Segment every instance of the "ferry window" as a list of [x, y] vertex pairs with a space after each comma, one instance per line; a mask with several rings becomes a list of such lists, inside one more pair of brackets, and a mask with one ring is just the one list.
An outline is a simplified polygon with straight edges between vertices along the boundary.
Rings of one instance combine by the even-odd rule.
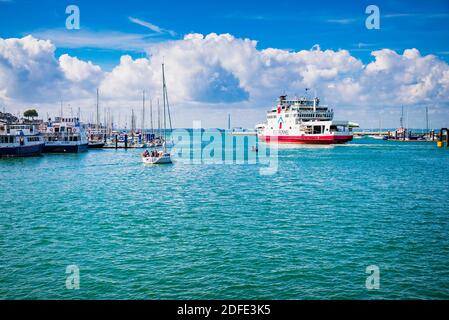
[[313, 134], [321, 134], [322, 132], [322, 126], [314, 126], [313, 129]]
[[76, 136], [74, 136], [73, 139], [73, 141], [78, 141], [78, 137]]

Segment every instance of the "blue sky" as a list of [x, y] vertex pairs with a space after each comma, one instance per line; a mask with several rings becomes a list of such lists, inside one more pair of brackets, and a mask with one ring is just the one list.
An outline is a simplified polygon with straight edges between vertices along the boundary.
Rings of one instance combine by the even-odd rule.
[[[352, 55], [366, 62], [371, 60], [370, 52], [377, 49], [388, 48], [398, 51], [415, 47], [423, 54], [434, 54], [448, 62], [449, 58], [449, 0], [411, 1], [259, 1], [178, 1], [166, 0], [140, 1], [136, 0], [120, 1], [88, 1], [80, 0], [73, 2], [62, 1], [2, 0], [0, 4], [0, 34], [2, 38], [19, 37], [29, 34], [64, 37], [64, 32], [73, 37], [74, 32], [78, 32], [84, 37], [97, 37], [106, 39], [115, 35], [129, 35], [148, 43], [164, 41], [170, 39], [180, 39], [186, 34], [193, 32], [205, 34], [212, 33], [230, 33], [236, 37], [257, 40], [259, 49], [270, 47], [293, 50], [308, 49], [318, 43], [322, 49], [349, 49]], [[143, 52], [132, 45], [123, 44], [122, 48], [111, 47], [97, 48], [81, 40], [76, 43], [58, 45], [57, 54], [67, 53], [99, 64], [109, 69], [117, 63], [121, 55], [126, 53], [136, 57], [142, 56]], [[65, 9], [68, 4], [77, 4], [81, 12], [81, 31], [70, 31], [64, 30], [66, 16]], [[381, 30], [367, 30], [364, 25], [366, 17], [365, 8], [370, 4], [376, 4], [381, 10]], [[130, 17], [151, 23], [162, 28], [176, 32], [176, 35], [165, 34], [157, 34], [145, 27], [130, 21]]]

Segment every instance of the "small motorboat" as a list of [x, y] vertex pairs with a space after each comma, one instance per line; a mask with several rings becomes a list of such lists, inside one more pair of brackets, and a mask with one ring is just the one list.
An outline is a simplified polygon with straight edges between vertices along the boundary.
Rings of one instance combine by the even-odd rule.
[[88, 144], [88, 148], [91, 149], [100, 149], [104, 147], [105, 146], [105, 142], [101, 141], [89, 141]]
[[369, 135], [368, 137], [372, 139], [381, 140], [385, 139], [384, 138], [384, 136], [378, 135]]

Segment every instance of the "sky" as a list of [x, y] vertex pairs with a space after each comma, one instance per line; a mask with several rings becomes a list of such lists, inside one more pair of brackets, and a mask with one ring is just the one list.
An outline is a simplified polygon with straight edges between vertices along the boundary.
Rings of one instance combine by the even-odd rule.
[[[161, 94], [161, 62], [166, 64], [167, 82], [172, 108], [174, 126], [191, 127], [194, 120], [201, 120], [204, 127], [226, 127], [227, 115], [231, 114], [233, 126], [253, 127], [265, 119], [265, 114], [280, 94], [303, 95], [305, 88], [312, 88], [324, 103], [334, 108], [337, 119], [355, 121], [365, 128], [398, 127], [402, 105], [405, 109], [409, 127], [425, 127], [425, 106], [429, 107], [432, 127], [449, 126], [449, 0], [409, 1], [177, 1], [54, 1], [0, 0], [0, 108], [16, 114], [30, 107], [36, 107], [41, 115], [58, 116], [61, 102], [65, 113], [77, 113], [78, 107], [85, 122], [93, 119], [96, 89], [100, 88], [101, 110], [109, 109], [121, 126], [128, 125], [132, 108], [138, 115], [142, 107], [141, 97], [143, 89], [156, 110], [157, 100]], [[80, 30], [68, 30], [66, 7], [74, 4], [80, 9]], [[368, 29], [365, 23], [370, 14], [364, 11], [372, 3], [380, 9], [380, 29]]]

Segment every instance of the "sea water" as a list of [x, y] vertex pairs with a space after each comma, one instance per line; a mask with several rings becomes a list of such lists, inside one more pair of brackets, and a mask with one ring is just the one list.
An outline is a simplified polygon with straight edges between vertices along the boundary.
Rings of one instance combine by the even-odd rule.
[[[378, 141], [373, 139], [359, 139], [347, 145], [322, 147], [299, 146], [278, 148], [277, 170], [272, 174], [261, 174], [261, 164], [196, 164], [180, 161], [168, 166], [144, 166], [140, 158], [141, 150], [96, 150], [81, 154], [50, 155], [34, 158], [0, 159], [0, 298], [5, 299], [381, 299], [449, 299], [449, 149], [437, 149], [435, 143]], [[370, 265], [379, 269], [378, 290], [367, 286]], [[79, 287], [67, 286], [73, 270], [78, 270]]]

